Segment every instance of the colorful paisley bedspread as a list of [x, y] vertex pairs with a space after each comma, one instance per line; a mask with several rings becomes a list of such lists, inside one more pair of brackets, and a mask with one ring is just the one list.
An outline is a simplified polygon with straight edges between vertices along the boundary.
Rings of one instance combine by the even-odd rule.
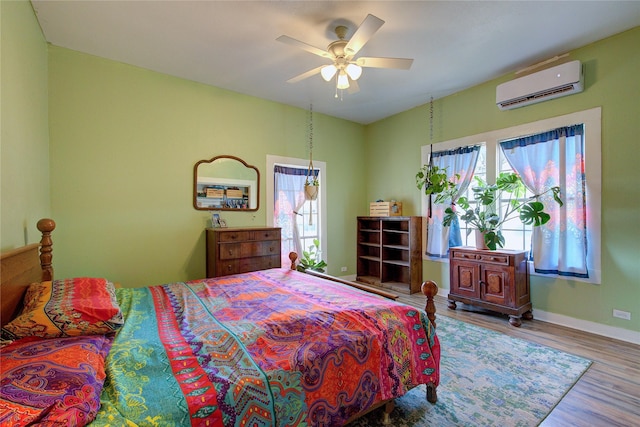
[[383, 400], [400, 396], [417, 384], [439, 381], [440, 346], [433, 328], [420, 310], [337, 284], [286, 269], [274, 269], [238, 275], [145, 288], [116, 290], [126, 323], [118, 334], [107, 359], [107, 378], [102, 395], [102, 407], [93, 425], [130, 426], [329, 426], [342, 425], [352, 416]]

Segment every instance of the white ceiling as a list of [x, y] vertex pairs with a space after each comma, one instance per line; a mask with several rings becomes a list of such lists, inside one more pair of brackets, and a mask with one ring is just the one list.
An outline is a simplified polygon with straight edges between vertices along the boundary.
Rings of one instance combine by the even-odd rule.
[[[314, 111], [364, 124], [370, 123], [428, 102], [431, 96], [437, 99], [640, 25], [640, 1], [260, 1], [53, 1], [31, 0], [46, 40], [52, 44], [191, 80], [306, 109], [312, 104]], [[337, 24], [349, 24], [348, 39], [369, 12], [386, 22], [357, 55], [414, 58], [411, 70], [365, 69], [359, 81], [360, 92], [335, 99], [335, 86], [317, 75], [294, 84], [286, 83], [289, 78], [329, 62], [323, 58], [275, 40], [281, 35], [286, 35], [323, 49], [335, 38], [334, 29]]]

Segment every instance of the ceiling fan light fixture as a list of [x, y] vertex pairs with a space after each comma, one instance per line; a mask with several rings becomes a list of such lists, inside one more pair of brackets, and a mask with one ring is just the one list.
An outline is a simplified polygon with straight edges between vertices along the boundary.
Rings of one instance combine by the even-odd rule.
[[352, 80], [356, 80], [361, 76], [362, 72], [362, 67], [358, 66], [357, 64], [351, 63], [346, 67], [345, 71]]
[[350, 85], [348, 76], [344, 70], [341, 70], [337, 78], [337, 89], [348, 89]]
[[331, 64], [324, 67], [322, 67], [320, 72], [323, 79], [328, 82], [333, 78], [337, 71], [337, 69], [335, 65]]

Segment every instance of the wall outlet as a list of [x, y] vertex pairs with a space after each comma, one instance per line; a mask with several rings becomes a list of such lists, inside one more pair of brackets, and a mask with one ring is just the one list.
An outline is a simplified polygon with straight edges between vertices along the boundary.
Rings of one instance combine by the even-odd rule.
[[619, 318], [627, 320], [631, 320], [631, 314], [630, 312], [614, 309], [613, 310], [613, 317]]
[[347, 272], [347, 268], [348, 267], [345, 266], [341, 267], [341, 272]]

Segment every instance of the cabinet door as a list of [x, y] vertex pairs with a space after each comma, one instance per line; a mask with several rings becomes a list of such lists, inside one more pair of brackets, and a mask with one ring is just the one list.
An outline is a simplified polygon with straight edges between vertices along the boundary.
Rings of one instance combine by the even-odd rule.
[[480, 295], [480, 265], [476, 263], [471, 263], [455, 261], [451, 265], [451, 285], [450, 293], [463, 297], [479, 299]]
[[482, 276], [481, 281], [480, 296], [483, 301], [509, 306], [513, 306], [512, 296], [510, 291], [511, 287], [511, 272], [509, 268], [488, 265], [484, 264], [482, 268]]

